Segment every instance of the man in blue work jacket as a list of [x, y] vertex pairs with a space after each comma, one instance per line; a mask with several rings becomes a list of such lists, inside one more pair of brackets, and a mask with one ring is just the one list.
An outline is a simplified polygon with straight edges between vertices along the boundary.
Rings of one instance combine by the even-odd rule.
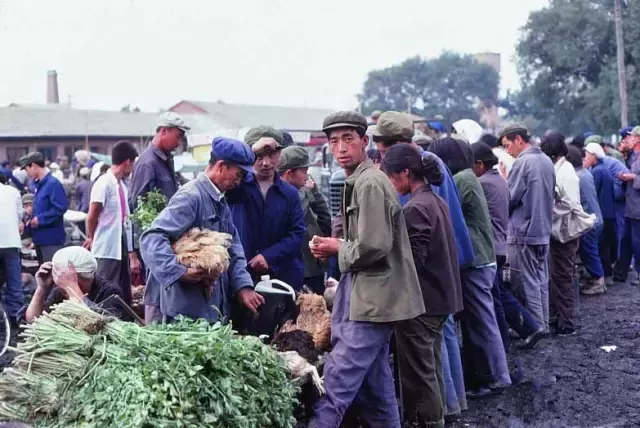
[[254, 281], [258, 281], [261, 275], [269, 275], [286, 283], [298, 290], [302, 287], [304, 280], [304, 268], [302, 252], [302, 245], [306, 230], [300, 197], [296, 188], [283, 181], [276, 171], [283, 142], [282, 132], [269, 126], [261, 126], [249, 130], [245, 137], [245, 141], [251, 148], [256, 157], [254, 167], [255, 173], [248, 176], [246, 182], [228, 194], [228, 201], [232, 209], [234, 223], [239, 232], [248, 262], [248, 268]]
[[40, 264], [51, 261], [55, 252], [64, 246], [66, 238], [63, 215], [67, 211], [69, 203], [66, 193], [62, 184], [45, 169], [45, 158], [40, 152], [32, 152], [20, 158], [20, 166], [35, 183], [36, 189], [33, 210], [33, 216], [30, 222], [33, 243], [36, 247], [37, 258]]
[[14, 175], [10, 168], [9, 162], [7, 160], [3, 160], [0, 164], [0, 174], [2, 174], [6, 177], [8, 185], [10, 180], [16, 188], [21, 192], [24, 190], [24, 183], [21, 183], [19, 179]]
[[[159, 291], [162, 319], [167, 323], [179, 314], [194, 319], [202, 318], [214, 323], [221, 317], [226, 320], [230, 315], [232, 298], [238, 298], [241, 303], [255, 313], [264, 300], [261, 296], [253, 291], [253, 283], [246, 269], [247, 264], [238, 233], [233, 223], [230, 210], [226, 200], [226, 192], [238, 186], [253, 169], [254, 156], [249, 147], [240, 141], [217, 137], [213, 141], [210, 160], [206, 170], [195, 179], [179, 189], [140, 240], [141, 253], [149, 272], [146, 288]], [[234, 240], [228, 249], [230, 260], [229, 269], [219, 278], [213, 278], [201, 269], [187, 267], [179, 263], [171, 245], [185, 233], [195, 227], [231, 234]], [[213, 293], [207, 291], [213, 283]]]

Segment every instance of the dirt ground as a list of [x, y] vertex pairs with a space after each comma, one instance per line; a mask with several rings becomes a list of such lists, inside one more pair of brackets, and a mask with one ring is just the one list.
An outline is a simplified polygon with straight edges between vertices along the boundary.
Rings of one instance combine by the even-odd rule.
[[[527, 351], [515, 350], [509, 356], [510, 368], [513, 372], [521, 370], [524, 377], [522, 382], [504, 391], [501, 395], [478, 401], [469, 401], [469, 408], [454, 427], [501, 427], [514, 428], [545, 427], [640, 427], [640, 293], [637, 288], [626, 285], [617, 285], [610, 288], [605, 295], [589, 297], [580, 296], [579, 329], [576, 335], [562, 338], [552, 337], [542, 340], [535, 349]], [[608, 353], [601, 349], [602, 346], [616, 346], [617, 349]]]

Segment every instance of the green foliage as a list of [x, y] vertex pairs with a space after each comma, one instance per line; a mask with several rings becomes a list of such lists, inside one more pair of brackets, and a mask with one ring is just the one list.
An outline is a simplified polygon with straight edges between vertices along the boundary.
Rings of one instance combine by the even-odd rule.
[[446, 52], [439, 57], [431, 59], [424, 59], [417, 56], [406, 60], [400, 64], [383, 69], [370, 71], [359, 98], [365, 114], [377, 110], [389, 110], [406, 111], [411, 96], [412, 112], [429, 118], [441, 113], [450, 121], [466, 118], [478, 120], [477, 105], [483, 102], [496, 102], [499, 83], [499, 74], [488, 65], [478, 63], [472, 56]]
[[140, 228], [142, 232], [147, 230], [158, 215], [166, 206], [168, 202], [167, 198], [158, 191], [160, 190], [156, 189], [138, 198], [138, 203], [132, 218], [133, 223]]

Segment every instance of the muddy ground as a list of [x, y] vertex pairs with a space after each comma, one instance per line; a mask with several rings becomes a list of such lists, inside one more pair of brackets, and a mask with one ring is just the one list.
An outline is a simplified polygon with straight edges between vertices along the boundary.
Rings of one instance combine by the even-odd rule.
[[[640, 293], [637, 288], [626, 285], [615, 285], [605, 295], [590, 297], [580, 296], [579, 329], [577, 335], [566, 337], [552, 337], [542, 340], [535, 349], [526, 351], [514, 350], [509, 356], [511, 371], [522, 369], [525, 381], [504, 391], [502, 395], [478, 401], [469, 401], [469, 408], [454, 427], [503, 427], [514, 428], [545, 427], [631, 427], [640, 425]], [[616, 350], [608, 353], [599, 348], [608, 345], [618, 346]]]

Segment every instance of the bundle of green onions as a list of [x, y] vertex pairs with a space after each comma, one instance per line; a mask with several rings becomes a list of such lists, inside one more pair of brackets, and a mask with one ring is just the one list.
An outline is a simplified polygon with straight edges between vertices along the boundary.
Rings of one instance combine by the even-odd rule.
[[44, 314], [22, 332], [23, 341], [14, 350], [17, 354], [12, 367], [5, 369], [0, 378], [0, 420], [20, 420], [44, 427], [221, 427], [227, 428], [292, 427], [295, 421], [292, 415], [296, 391], [277, 353], [256, 338], [237, 336], [230, 326], [182, 319], [173, 324], [143, 327], [104, 316], [91, 310], [80, 301], [67, 301], [55, 307], [51, 314]]

